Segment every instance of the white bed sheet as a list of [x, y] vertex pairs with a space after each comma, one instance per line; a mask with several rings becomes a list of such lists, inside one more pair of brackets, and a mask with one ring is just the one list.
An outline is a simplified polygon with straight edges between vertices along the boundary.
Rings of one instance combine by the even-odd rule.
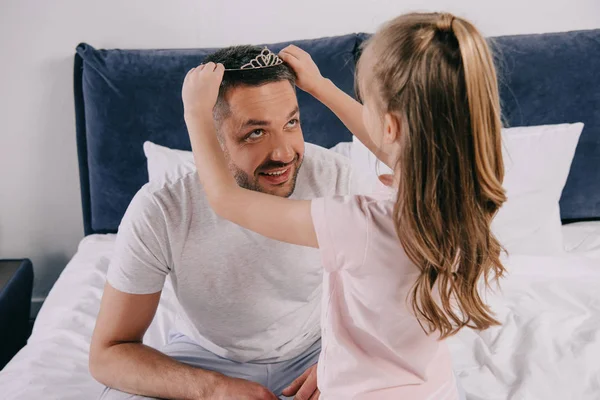
[[[510, 275], [502, 281], [502, 291], [489, 295], [488, 299], [502, 324], [481, 334], [467, 329], [449, 341], [457, 374], [464, 386], [469, 400], [537, 400], [559, 399], [598, 400], [600, 396], [600, 259], [582, 256], [583, 250], [578, 254], [551, 258], [527, 256], [512, 256], [506, 263]], [[88, 374], [88, 350], [106, 274], [114, 243], [114, 235], [92, 235], [81, 242], [77, 253], [68, 265], [52, 290], [39, 314], [30, 341], [0, 373], [0, 400], [56, 399], [65, 400], [96, 399], [103, 387]], [[163, 344], [174, 317], [175, 307], [172, 287], [167, 284], [156, 316], [143, 342], [158, 348]], [[571, 232], [569, 238], [581, 238], [582, 232]]]
[[[37, 317], [32, 333], [27, 344], [0, 373], [0, 400], [78, 400], [97, 399], [104, 387], [92, 378], [88, 371], [88, 354], [90, 341], [99, 307], [109, 261], [113, 251], [115, 235], [91, 235], [82, 240], [76, 254], [66, 267], [49, 294]], [[165, 342], [168, 329], [172, 325], [174, 317], [174, 293], [169, 281], [167, 281], [156, 316], [145, 337], [143, 342], [158, 348]]]
[[600, 221], [590, 221], [588, 222], [582, 222], [574, 223], [562, 226], [563, 242], [565, 250], [570, 254], [577, 254], [582, 255], [600, 260]]

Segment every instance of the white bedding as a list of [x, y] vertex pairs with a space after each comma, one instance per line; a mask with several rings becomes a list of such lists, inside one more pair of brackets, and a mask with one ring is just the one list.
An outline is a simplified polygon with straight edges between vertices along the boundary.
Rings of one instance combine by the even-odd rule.
[[[112, 254], [116, 235], [93, 235], [85, 238], [80, 244], [76, 254], [66, 267], [49, 294], [37, 317], [32, 334], [27, 344], [0, 373], [0, 400], [7, 400], [79, 400], [96, 399], [104, 388], [92, 378], [88, 371], [88, 353], [90, 341], [99, 307], [109, 260]], [[168, 279], [156, 316], [145, 337], [143, 342], [158, 348], [165, 342], [168, 326], [172, 326], [174, 309], [173, 303], [174, 295]]]
[[[557, 399], [600, 400], [600, 223], [580, 227], [572, 226], [565, 235], [565, 246], [578, 254], [568, 254], [563, 257], [512, 256], [506, 263], [510, 274], [502, 283], [502, 292], [489, 296], [489, 301], [503, 325], [479, 334], [466, 329], [450, 341], [456, 371], [470, 400], [479, 399], [491, 400], [500, 399], [548, 400]], [[65, 400], [95, 399], [103, 388], [87, 373], [88, 349], [114, 241], [114, 235], [94, 235], [82, 240], [77, 253], [68, 265], [52, 290], [40, 312], [28, 343], [0, 373], [0, 400], [56, 399]], [[158, 348], [164, 341], [174, 313], [174, 298], [172, 287], [167, 283], [156, 317], [143, 341]]]
[[600, 221], [595, 221], [593, 222], [582, 222], [569, 224], [562, 227], [564, 249], [570, 254], [580, 254], [600, 260]]

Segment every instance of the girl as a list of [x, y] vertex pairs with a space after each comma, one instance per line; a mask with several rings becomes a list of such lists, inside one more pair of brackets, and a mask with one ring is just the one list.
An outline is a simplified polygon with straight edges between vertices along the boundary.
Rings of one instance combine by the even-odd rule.
[[292, 45], [279, 54], [297, 73], [297, 85], [327, 105], [366, 146], [394, 171], [393, 185], [396, 190], [393, 198], [360, 196], [318, 199], [310, 201], [285, 199], [239, 188], [228, 170], [213, 127], [212, 113], [225, 67], [209, 63], [188, 72], [182, 89], [185, 115], [199, 175], [213, 209], [224, 218], [273, 239], [320, 249], [325, 267], [322, 318], [322, 350], [317, 374], [322, 399], [457, 399], [458, 392], [445, 339], [467, 326], [479, 330], [498, 324], [479, 294], [478, 281], [500, 278], [505, 271], [499, 259], [501, 247], [490, 231], [490, 223], [505, 199], [502, 183], [501, 126], [497, 80], [490, 51], [483, 37], [469, 21], [447, 14], [406, 14], [387, 23], [368, 41], [358, 64], [356, 80], [362, 106], [322, 77], [308, 54]]

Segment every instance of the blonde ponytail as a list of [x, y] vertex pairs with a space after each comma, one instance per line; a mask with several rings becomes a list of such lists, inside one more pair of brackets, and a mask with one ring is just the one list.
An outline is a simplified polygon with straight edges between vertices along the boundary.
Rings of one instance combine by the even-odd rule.
[[359, 64], [359, 74], [369, 74], [384, 112], [395, 116], [401, 125], [401, 152], [397, 165], [399, 188], [394, 213], [397, 234], [409, 258], [421, 271], [410, 300], [415, 313], [426, 332], [438, 332], [442, 338], [452, 335], [465, 326], [483, 330], [497, 322], [479, 294], [478, 284], [482, 276], [486, 283], [503, 275], [504, 269], [499, 258], [502, 248], [491, 232], [490, 225], [495, 214], [506, 198], [501, 185], [504, 173], [501, 152], [501, 131], [500, 108], [496, 75], [490, 52], [484, 39], [469, 22], [448, 14], [408, 14], [392, 20], [371, 38], [366, 47], [377, 61], [372, 71], [362, 71]]
[[499, 207], [506, 199], [504, 191], [501, 185], [504, 173], [501, 150], [501, 134], [490, 137], [489, 132], [500, 132], [502, 127], [497, 78], [493, 60], [486, 42], [473, 25], [464, 20], [452, 18], [455, 22], [453, 25], [454, 33], [458, 41], [463, 65], [471, 123], [471, 127], [475, 145], [475, 167], [485, 195]]

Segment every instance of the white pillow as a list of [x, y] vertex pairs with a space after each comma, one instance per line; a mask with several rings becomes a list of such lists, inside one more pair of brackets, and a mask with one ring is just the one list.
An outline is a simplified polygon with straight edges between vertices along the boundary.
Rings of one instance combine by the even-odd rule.
[[379, 162], [375, 155], [355, 136], [353, 136], [351, 155], [352, 167], [357, 170], [366, 177], [374, 181], [378, 181], [378, 175], [387, 174], [391, 174], [392, 170], [388, 166], [381, 162]]
[[[503, 145], [503, 155], [505, 166], [505, 177], [503, 185], [507, 192], [507, 201], [502, 207], [492, 225], [492, 229], [500, 241], [510, 253], [536, 255], [558, 254], [563, 252], [563, 246], [559, 204], [559, 200], [566, 181], [577, 144], [583, 127], [583, 123], [508, 128], [502, 131]], [[375, 169], [376, 158], [356, 137], [353, 142], [352, 157], [353, 168], [367, 174], [374, 182], [378, 177]], [[380, 173], [389, 173], [387, 169], [380, 162]]]
[[150, 182], [156, 182], [160, 184], [167, 182], [172, 182], [178, 179], [184, 175], [195, 170], [195, 165], [192, 151], [176, 150], [147, 141], [143, 143], [143, 148], [147, 161], [148, 174]]
[[560, 198], [567, 179], [578, 141], [583, 128], [583, 123], [511, 128], [503, 131], [504, 148], [503, 153], [506, 173], [503, 185], [507, 193], [507, 201], [502, 207], [492, 225], [494, 232], [508, 251], [517, 254], [544, 255], [559, 254], [563, 252], [563, 243], [559, 203]]
[[600, 221], [588, 221], [584, 222], [579, 222], [562, 226], [564, 248], [567, 253], [572, 254], [578, 254], [593, 258], [600, 260]]

